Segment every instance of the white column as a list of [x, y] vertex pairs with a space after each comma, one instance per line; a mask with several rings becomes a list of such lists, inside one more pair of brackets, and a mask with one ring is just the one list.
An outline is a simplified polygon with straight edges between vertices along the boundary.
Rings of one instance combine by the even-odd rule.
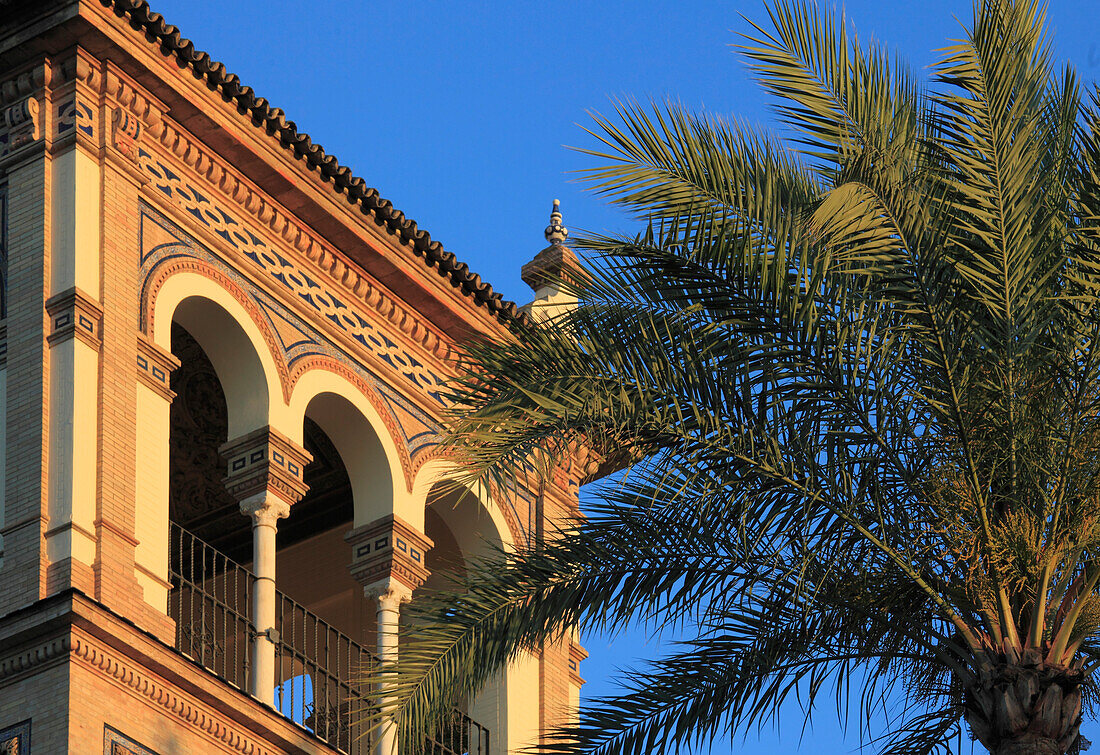
[[305, 466], [313, 459], [309, 453], [269, 425], [225, 443], [219, 450], [227, 462], [228, 474], [225, 480], [226, 490], [240, 502], [241, 512], [252, 519], [253, 555], [252, 571], [255, 577], [251, 619], [252, 628], [250, 693], [262, 702], [273, 706], [276, 668], [276, 521], [289, 515], [291, 505], [302, 498], [308, 489], [303, 480]]
[[[400, 606], [412, 599], [412, 592], [407, 586], [391, 578], [365, 588], [364, 593], [368, 598], [376, 600], [377, 657], [382, 664], [397, 663], [399, 650]], [[391, 715], [384, 712], [382, 722], [375, 736], [375, 755], [398, 755], [398, 742], [396, 726]], [[382, 697], [383, 712], [392, 702], [392, 698]]]
[[276, 646], [274, 641], [276, 604], [275, 586], [276, 570], [276, 521], [289, 516], [290, 506], [285, 502], [266, 491], [241, 501], [241, 512], [251, 517], [253, 537], [253, 571], [255, 578], [253, 589], [252, 624], [254, 639], [251, 648], [251, 694], [259, 700], [269, 705], [274, 705], [275, 669], [275, 656]]

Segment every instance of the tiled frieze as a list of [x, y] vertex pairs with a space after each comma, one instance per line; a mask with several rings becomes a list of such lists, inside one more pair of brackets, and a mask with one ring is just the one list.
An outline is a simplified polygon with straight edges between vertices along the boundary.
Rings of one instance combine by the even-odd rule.
[[[141, 241], [142, 322], [149, 322], [150, 290], [159, 269], [173, 261], [188, 258], [197, 260], [215, 269], [244, 293], [264, 319], [273, 336], [275, 357], [287, 365], [289, 375], [294, 378], [319, 358], [326, 358], [344, 366], [382, 398], [384, 417], [403, 441], [411, 460], [424, 456], [438, 443], [439, 426], [433, 418], [399, 393], [354, 356], [338, 348], [321, 333], [271, 296], [261, 290], [153, 209], [145, 206], [142, 217]], [[394, 378], [422, 388], [423, 382], [413, 381], [398, 370], [394, 362], [383, 359], [382, 364], [394, 368]], [[431, 379], [437, 383], [441, 379], [433, 374]]]
[[95, 123], [94, 112], [90, 104], [80, 99], [75, 93], [69, 98], [57, 104], [57, 121], [56, 128], [58, 136], [64, 136], [74, 129], [82, 133], [89, 138], [95, 138]]
[[236, 214], [191, 184], [147, 151], [139, 148], [137, 152], [138, 165], [151, 179], [152, 185], [197, 221], [219, 236], [229, 245], [253, 263], [265, 279], [284, 289], [289, 295], [311, 307], [318, 315], [349, 336], [389, 365], [420, 390], [427, 392], [435, 401], [442, 402], [439, 389], [442, 382], [439, 376], [350, 306], [331, 288], [279, 253], [237, 218]]
[[29, 755], [31, 751], [31, 721], [27, 720], [13, 726], [0, 730], [0, 755]]
[[157, 755], [159, 754], [145, 747], [105, 724], [103, 742], [103, 755]]

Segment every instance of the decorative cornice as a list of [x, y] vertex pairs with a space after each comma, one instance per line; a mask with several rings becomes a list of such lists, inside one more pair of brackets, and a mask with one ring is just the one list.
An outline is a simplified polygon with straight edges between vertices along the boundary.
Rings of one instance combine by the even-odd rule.
[[180, 361], [171, 353], [163, 349], [153, 342], [143, 333], [138, 333], [137, 373], [140, 381], [170, 402], [174, 399], [176, 394], [170, 389], [170, 380], [172, 372], [180, 366]]
[[141, 669], [115, 656], [107, 647], [77, 635], [72, 642], [72, 657], [92, 669], [112, 679], [118, 684], [141, 696], [191, 728], [199, 731], [224, 746], [243, 755], [278, 755], [278, 751], [267, 747], [264, 743], [242, 734], [241, 727], [215, 715], [209, 710], [181, 694], [176, 689], [147, 674]]
[[91, 296], [74, 287], [47, 299], [45, 306], [50, 322], [50, 332], [46, 339], [52, 347], [74, 337], [98, 352], [102, 343], [101, 332], [102, 307]]
[[302, 498], [309, 489], [304, 480], [305, 467], [313, 457], [303, 448], [273, 428], [267, 426], [230, 441], [218, 450], [226, 460], [228, 469], [225, 485], [228, 492], [244, 505], [246, 501], [266, 491], [276, 495], [289, 506]]
[[244, 212], [286, 246], [315, 265], [316, 272], [329, 278], [337, 288], [374, 312], [403, 336], [424, 349], [433, 357], [444, 363], [453, 356], [452, 345], [448, 339], [331, 246], [325, 243], [292, 215], [247, 180], [224, 160], [191, 137], [169, 119], [163, 118], [153, 132], [153, 136], [166, 151]]
[[406, 586], [411, 592], [424, 583], [430, 575], [426, 565], [426, 553], [434, 544], [428, 537], [392, 514], [348, 532], [344, 538], [352, 547], [353, 560], [349, 568], [354, 578], [365, 588], [391, 577]]
[[54, 638], [0, 659], [0, 682], [32, 670], [41, 665], [66, 657], [71, 648], [72, 643], [68, 636]]
[[571, 641], [569, 648], [569, 661], [568, 663], [571, 681], [575, 686], [580, 687], [585, 683], [584, 679], [580, 677], [580, 663], [588, 657], [588, 652], [579, 644], [575, 641]]
[[0, 82], [0, 107], [10, 105], [40, 90], [52, 81], [53, 73], [48, 63], [41, 62], [28, 69], [12, 77]]
[[230, 103], [257, 128], [264, 130], [297, 158], [303, 160], [309, 170], [316, 170], [323, 181], [330, 182], [335, 191], [344, 195], [410, 248], [414, 256], [422, 258], [427, 267], [435, 267], [466, 295], [504, 321], [517, 317], [516, 304], [507, 301], [441, 245], [372, 188], [312, 141], [308, 135], [299, 132], [295, 123], [287, 120], [282, 110], [272, 107], [209, 55], [196, 49], [190, 40], [184, 39], [176, 27], [166, 23], [161, 15], [152, 11], [146, 0], [100, 0], [101, 5], [125, 20], [129, 26], [143, 34], [150, 43], [158, 45], [162, 54], [171, 55]]
[[[329, 748], [319, 742], [308, 749], [294, 746], [293, 741], [304, 745], [310, 736], [296, 731], [298, 727], [275, 711], [255, 703], [212, 674], [189, 663], [168, 645], [150, 636], [148, 640], [195, 675], [217, 684], [217, 699], [223, 700], [228, 696], [239, 695], [241, 699], [233, 705], [239, 711], [252, 704], [255, 712], [244, 712], [250, 721], [262, 724], [268, 718], [293, 738], [279, 747], [254, 735], [247, 724], [224, 716], [212, 702], [212, 690], [202, 691], [205, 700], [182, 690], [180, 684], [170, 682], [151, 672], [149, 667], [125, 655], [126, 650], [85, 634], [86, 629], [71, 626], [63, 629], [63, 633], [0, 656], [0, 684], [9, 685], [24, 676], [55, 664], [75, 662], [100, 675], [181, 723], [192, 732], [209, 738], [221, 748], [243, 755], [281, 755], [290, 749], [296, 752], [328, 752]], [[84, 615], [79, 622], [92, 622], [93, 631], [111, 632], [107, 627], [95, 623], [100, 616], [94, 613]], [[122, 619], [93, 603], [107, 614], [107, 618]], [[284, 738], [276, 730], [272, 730], [277, 742]], [[112, 634], [112, 643], [125, 635]]]

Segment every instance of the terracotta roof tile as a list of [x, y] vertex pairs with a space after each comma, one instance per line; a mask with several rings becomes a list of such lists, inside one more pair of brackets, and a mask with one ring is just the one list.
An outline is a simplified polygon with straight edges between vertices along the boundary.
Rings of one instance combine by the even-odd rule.
[[227, 71], [223, 64], [214, 60], [206, 53], [195, 49], [193, 42], [182, 37], [178, 28], [166, 23], [162, 15], [151, 10], [147, 0], [98, 0], [117, 15], [128, 17], [131, 26], [160, 43], [163, 49], [207, 79], [210, 86], [220, 88], [225, 98], [234, 101], [242, 114], [251, 116], [252, 124], [263, 128], [325, 179], [332, 181], [334, 188], [344, 193], [411, 247], [416, 255], [424, 260], [428, 267], [436, 267], [450, 278], [453, 285], [497, 316], [507, 320], [519, 316], [515, 303], [506, 300], [451, 253], [444, 250], [440, 242], [432, 240], [428, 232], [422, 230], [363, 180], [312, 141], [309, 135], [298, 132], [295, 122], [287, 120], [282, 110], [270, 106], [266, 99], [256, 96], [251, 87], [241, 84], [238, 76]]

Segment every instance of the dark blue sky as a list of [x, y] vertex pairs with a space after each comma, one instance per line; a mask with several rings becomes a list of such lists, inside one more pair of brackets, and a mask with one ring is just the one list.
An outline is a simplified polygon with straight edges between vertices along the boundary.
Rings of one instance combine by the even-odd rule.
[[[523, 304], [531, 294], [519, 278], [519, 268], [545, 245], [542, 236], [553, 198], [560, 197], [566, 225], [575, 231], [630, 231], [630, 221], [582, 188], [574, 172], [593, 163], [566, 146], [595, 146], [583, 128], [591, 123], [590, 112], [610, 113], [612, 97], [675, 99], [688, 106], [766, 127], [772, 122], [766, 101], [731, 47], [750, 26], [740, 14], [763, 23], [766, 18], [762, 1], [658, 0], [566, 2], [419, 0], [379, 3], [350, 0], [306, 3], [286, 0], [151, 0], [158, 11], [297, 124], [509, 298]], [[843, 5], [862, 38], [882, 40], [920, 71], [971, 14], [971, 3], [940, 0], [851, 0]], [[1074, 63], [1085, 83], [1100, 78], [1100, 41], [1095, 37], [1097, 5], [1083, 0], [1052, 0], [1049, 16], [1058, 54]], [[593, 657], [584, 664], [585, 694], [607, 691], [612, 669], [647, 651], [645, 636], [587, 640]], [[770, 730], [739, 747], [714, 747], [714, 755], [795, 751], [802, 727], [796, 706], [789, 707], [780, 736]], [[798, 750], [817, 755], [848, 752], [859, 746], [854, 733], [845, 739], [827, 707]], [[1100, 740], [1100, 731], [1090, 724], [1091, 739]]]

